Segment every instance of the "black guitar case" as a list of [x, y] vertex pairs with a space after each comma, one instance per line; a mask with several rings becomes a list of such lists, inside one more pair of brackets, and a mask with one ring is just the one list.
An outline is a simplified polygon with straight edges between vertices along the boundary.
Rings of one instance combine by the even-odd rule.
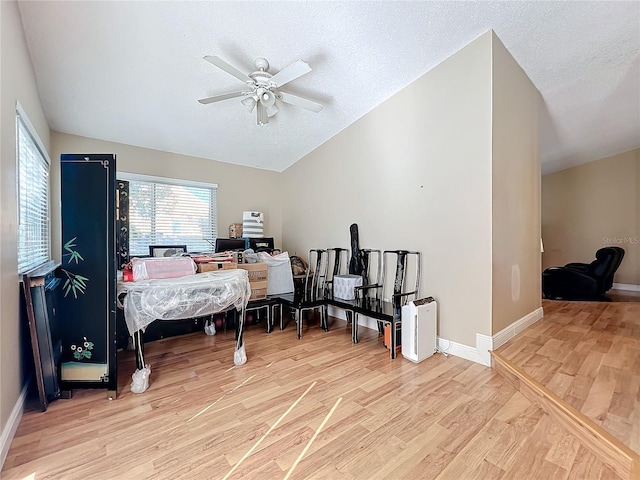
[[349, 273], [355, 275], [362, 275], [363, 271], [363, 267], [362, 256], [361, 251], [359, 245], [359, 238], [358, 225], [354, 223], [350, 226], [351, 248], [351, 258], [349, 264]]

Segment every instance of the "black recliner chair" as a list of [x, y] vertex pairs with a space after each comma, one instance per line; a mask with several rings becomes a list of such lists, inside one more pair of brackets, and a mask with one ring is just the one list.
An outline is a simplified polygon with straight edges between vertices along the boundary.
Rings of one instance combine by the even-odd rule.
[[625, 253], [623, 248], [612, 246], [599, 249], [596, 253], [596, 259], [589, 264], [581, 263], [570, 263], [562, 267], [549, 267], [542, 273], [542, 289], [545, 298], [550, 299], [577, 300], [606, 300], [605, 293], [612, 287], [614, 275], [621, 263]]

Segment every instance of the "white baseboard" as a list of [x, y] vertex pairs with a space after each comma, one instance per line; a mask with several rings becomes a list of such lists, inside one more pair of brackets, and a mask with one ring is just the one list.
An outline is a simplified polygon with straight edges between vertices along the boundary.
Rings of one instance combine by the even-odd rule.
[[[359, 328], [362, 327], [367, 328], [371, 330], [378, 331], [377, 322], [375, 319], [362, 315], [358, 315], [358, 320]], [[327, 315], [338, 318], [346, 321], [346, 312], [343, 310], [333, 306], [328, 306]]]
[[328, 316], [330, 316], [341, 319], [342, 320], [346, 320], [346, 315], [345, 311], [329, 305], [327, 311]]
[[478, 363], [481, 363], [486, 366], [491, 367], [492, 365], [492, 361], [491, 352], [494, 348], [494, 341], [493, 337], [481, 334], [476, 333], [476, 349], [482, 361]]
[[[438, 337], [437, 344], [439, 351], [448, 355], [449, 354], [490, 367], [491, 365], [491, 356], [490, 351], [498, 348], [521, 332], [541, 319], [544, 313], [541, 306], [499, 332], [492, 336], [485, 335], [476, 333], [476, 347], [454, 342], [444, 338]], [[359, 326], [371, 329], [377, 331], [377, 324], [376, 320], [365, 316], [359, 315]], [[346, 319], [346, 315], [344, 311], [333, 307], [329, 307], [328, 314], [337, 318]]]
[[539, 308], [531, 312], [499, 332], [492, 336], [491, 350], [494, 350], [505, 344], [506, 342], [520, 333], [527, 328], [535, 323], [542, 318], [544, 313], [542, 307]]
[[28, 391], [31, 380], [31, 376], [24, 385], [20, 394], [6, 424], [2, 430], [2, 434], [0, 436], [0, 471], [2, 468], [13, 439], [22, 417], [26, 401]]
[[372, 318], [361, 315], [358, 315], [359, 327], [364, 327], [374, 331], [378, 332], [378, 325], [377, 320], [376, 320]]
[[476, 346], [472, 347], [454, 342], [438, 337], [438, 348], [445, 353], [450, 354], [490, 367], [492, 363], [491, 351], [498, 348], [530, 326], [542, 318], [544, 313], [541, 306], [499, 332], [492, 336], [476, 333]]
[[468, 346], [463, 344], [450, 341], [450, 340], [439, 337], [437, 339], [438, 351], [448, 355], [450, 354], [485, 366], [491, 366], [490, 356], [488, 361], [484, 356], [480, 354], [479, 350], [475, 347]]
[[[490, 359], [488, 363], [479, 353], [477, 348], [472, 347], [445, 339], [437, 337], [437, 346], [439, 351], [447, 355], [452, 355], [466, 359], [486, 366], [490, 366]], [[375, 319], [362, 315], [358, 315], [359, 328], [364, 327], [378, 332], [377, 323]], [[328, 315], [345, 320], [347, 315], [343, 310], [330, 306], [328, 307]]]
[[640, 285], [629, 284], [613, 283], [612, 288], [618, 290], [633, 291], [640, 292]]

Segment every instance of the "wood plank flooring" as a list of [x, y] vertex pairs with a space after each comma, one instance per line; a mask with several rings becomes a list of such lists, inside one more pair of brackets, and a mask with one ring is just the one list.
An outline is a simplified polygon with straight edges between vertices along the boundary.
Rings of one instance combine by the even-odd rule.
[[146, 360], [152, 365], [151, 386], [144, 394], [131, 394], [129, 384], [134, 367], [133, 352], [124, 352], [119, 359], [119, 398], [109, 402], [104, 391], [78, 390], [72, 399], [53, 402], [45, 414], [33, 409], [24, 414], [1, 473], [2, 479], [261, 479], [618, 479], [615, 473], [493, 370], [452, 356], [438, 354], [416, 365], [401, 357], [392, 362], [375, 332], [362, 329], [361, 342], [354, 346], [345, 323], [337, 320], [328, 334], [315, 325], [305, 329], [303, 340], [297, 341], [294, 327], [268, 335], [258, 326], [246, 330], [248, 364], [233, 368], [233, 339], [231, 331], [212, 337], [199, 333], [147, 343]]
[[633, 450], [640, 453], [640, 302], [569, 302], [544, 300], [543, 305], [545, 313], [544, 318], [496, 351], [530, 375], [569, 404], [609, 432]]

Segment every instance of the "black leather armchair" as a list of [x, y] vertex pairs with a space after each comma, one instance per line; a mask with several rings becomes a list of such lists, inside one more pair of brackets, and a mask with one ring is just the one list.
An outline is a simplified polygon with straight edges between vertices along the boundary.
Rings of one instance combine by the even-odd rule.
[[570, 263], [562, 267], [549, 267], [542, 273], [542, 289], [545, 298], [550, 299], [579, 300], [602, 300], [606, 292], [612, 287], [614, 275], [621, 263], [625, 253], [624, 249], [617, 247], [603, 247], [596, 252], [596, 259], [589, 264], [581, 263]]

